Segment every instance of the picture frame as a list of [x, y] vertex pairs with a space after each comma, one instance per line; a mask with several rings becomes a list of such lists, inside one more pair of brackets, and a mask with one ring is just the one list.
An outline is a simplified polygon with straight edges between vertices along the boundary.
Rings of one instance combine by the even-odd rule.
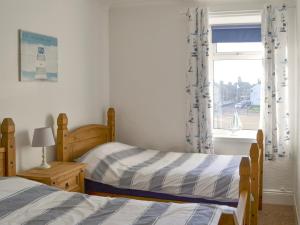
[[57, 49], [58, 45], [58, 39], [55, 37], [40, 34], [22, 30], [19, 30], [19, 81], [58, 81], [58, 53]]

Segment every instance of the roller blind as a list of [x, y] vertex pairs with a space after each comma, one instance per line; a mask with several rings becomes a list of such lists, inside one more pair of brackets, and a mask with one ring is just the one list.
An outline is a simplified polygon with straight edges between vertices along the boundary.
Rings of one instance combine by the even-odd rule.
[[242, 42], [261, 42], [261, 25], [259, 24], [245, 24], [243, 25], [218, 25], [212, 26], [212, 43], [223, 43]]

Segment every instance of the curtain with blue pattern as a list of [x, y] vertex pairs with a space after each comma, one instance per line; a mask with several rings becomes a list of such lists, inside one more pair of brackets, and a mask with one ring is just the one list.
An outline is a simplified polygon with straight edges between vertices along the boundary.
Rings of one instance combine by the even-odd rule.
[[264, 87], [264, 102], [263, 106], [264, 114], [264, 127], [265, 135], [266, 159], [271, 160], [288, 155], [288, 146], [290, 138], [289, 121], [288, 94], [288, 50], [287, 45], [288, 41], [287, 36], [287, 9], [285, 5], [279, 8], [268, 4], [263, 11], [262, 21], [263, 29], [262, 33], [265, 49], [265, 53], [264, 66], [265, 70]]
[[208, 68], [209, 46], [209, 41], [208, 16], [207, 9], [193, 8], [195, 9], [189, 9], [187, 13], [189, 30], [188, 39], [189, 62], [186, 77], [186, 83], [187, 104], [188, 108], [187, 110], [186, 133], [186, 139], [190, 151], [204, 153], [213, 153], [212, 136], [211, 106], [210, 87]]

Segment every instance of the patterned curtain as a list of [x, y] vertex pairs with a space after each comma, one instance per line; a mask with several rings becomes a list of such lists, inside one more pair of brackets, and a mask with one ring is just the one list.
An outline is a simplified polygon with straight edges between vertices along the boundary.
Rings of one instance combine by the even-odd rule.
[[265, 100], [263, 108], [264, 112], [264, 124], [266, 151], [266, 159], [273, 160], [278, 157], [282, 157], [286, 156], [290, 137], [289, 124], [288, 99], [288, 62], [287, 58], [288, 54], [287, 49], [287, 10], [285, 5], [279, 8], [267, 5], [264, 10], [262, 20], [263, 29], [262, 33], [265, 49], [265, 54], [264, 65], [265, 69], [264, 90], [264, 94]]
[[208, 67], [209, 45], [208, 37], [209, 33], [208, 24], [208, 15], [206, 9], [195, 8], [193, 9], [189, 9], [187, 13], [189, 29], [188, 40], [189, 62], [188, 69], [186, 74], [187, 78], [186, 80], [187, 84], [186, 89], [188, 104], [186, 127], [186, 139], [190, 150], [195, 152], [206, 153], [213, 153], [211, 120], [211, 100], [209, 91], [210, 87], [209, 80]]

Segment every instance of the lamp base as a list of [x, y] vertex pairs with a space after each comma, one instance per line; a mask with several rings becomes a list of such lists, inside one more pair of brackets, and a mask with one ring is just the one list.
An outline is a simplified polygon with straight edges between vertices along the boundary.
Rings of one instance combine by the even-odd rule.
[[42, 157], [42, 162], [40, 166], [37, 168], [42, 169], [48, 169], [52, 167], [47, 163], [45, 151], [45, 149], [43, 146]]
[[48, 169], [52, 167], [46, 162], [44, 162], [37, 168], [42, 169]]

